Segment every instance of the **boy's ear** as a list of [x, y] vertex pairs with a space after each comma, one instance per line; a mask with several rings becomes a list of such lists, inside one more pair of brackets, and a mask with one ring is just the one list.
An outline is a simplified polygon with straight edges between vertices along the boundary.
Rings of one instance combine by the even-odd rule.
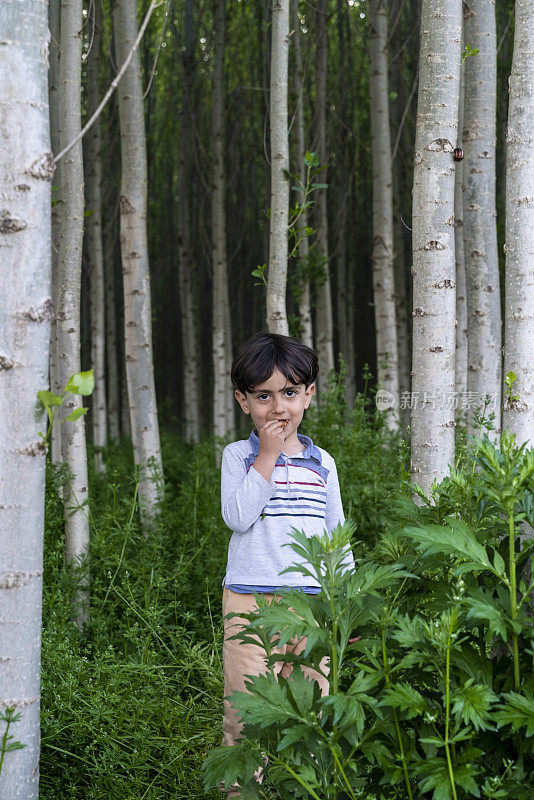
[[310, 404], [312, 396], [315, 393], [316, 385], [314, 382], [307, 387], [305, 391], [305, 395], [306, 399], [304, 404], [304, 408], [307, 409]]
[[247, 398], [243, 393], [236, 389], [234, 394], [236, 399], [240, 405], [242, 409], [245, 414], [250, 414], [250, 410], [248, 406]]

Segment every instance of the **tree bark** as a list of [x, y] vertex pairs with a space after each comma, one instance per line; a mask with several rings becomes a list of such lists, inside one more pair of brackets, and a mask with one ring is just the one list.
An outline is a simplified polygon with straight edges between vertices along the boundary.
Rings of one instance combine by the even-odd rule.
[[192, 166], [194, 147], [192, 130], [194, 67], [194, 30], [193, 17], [194, 9], [192, 0], [185, 0], [185, 48], [183, 52], [183, 84], [181, 118], [181, 136], [179, 144], [179, 167], [178, 258], [181, 324], [183, 349], [184, 389], [184, 431], [186, 442], [198, 442], [200, 435], [199, 380], [199, 349], [194, 310], [196, 305], [194, 296], [190, 230], [191, 226], [190, 197]]
[[271, 204], [269, 250], [269, 265], [266, 300], [266, 319], [268, 330], [272, 333], [289, 335], [286, 307], [286, 285], [287, 281], [289, 190], [288, 180], [289, 160], [288, 131], [287, 112], [289, 32], [289, 0], [273, 0], [272, 18], [271, 69], [270, 109], [271, 171]]
[[387, 394], [385, 410], [388, 427], [393, 430], [398, 429], [400, 400], [399, 392], [397, 331], [396, 322], [393, 235], [393, 211], [391, 155], [387, 50], [387, 21], [385, 0], [370, 0], [371, 35], [370, 40], [370, 79], [371, 135], [373, 163], [373, 250], [372, 259], [377, 358], [377, 384]]
[[478, 54], [465, 60], [465, 95], [470, 101], [465, 104], [463, 132], [464, 166], [464, 241], [467, 287], [468, 337], [467, 396], [468, 402], [468, 433], [475, 434], [473, 412], [482, 405], [485, 393], [493, 400], [487, 410], [495, 413], [495, 435], [500, 432], [501, 386], [501, 316], [496, 222], [495, 184], [496, 108], [496, 29], [494, 0], [464, 0], [465, 41], [479, 50]]
[[229, 418], [227, 397], [231, 392], [231, 385], [227, 355], [230, 344], [227, 340], [230, 323], [227, 269], [225, 195], [224, 132], [225, 119], [224, 88], [225, 12], [225, 0], [215, 0], [215, 45], [213, 79], [212, 120], [213, 152], [212, 219], [212, 268], [213, 272], [212, 293], [212, 346], [213, 368], [213, 429], [216, 437], [225, 437], [233, 427]]
[[511, 402], [506, 391], [502, 426], [515, 433], [517, 444], [528, 442], [531, 447], [534, 442], [534, 365], [532, 357], [532, 347], [534, 340], [534, 58], [534, 8], [530, 0], [516, 0], [514, 42], [510, 87], [507, 134], [506, 179], [506, 268], [504, 372], [514, 372], [517, 379], [513, 386], [512, 395], [518, 395], [518, 399]]
[[24, 749], [7, 753], [0, 773], [0, 795], [3, 800], [38, 800], [40, 729], [40, 662], [46, 448], [38, 432], [46, 430], [46, 418], [37, 402], [37, 392], [48, 387], [50, 327], [52, 312], [51, 287], [51, 181], [54, 169], [50, 145], [47, 73], [48, 20], [47, 5], [39, 0], [5, 0], [0, 5], [0, 72], [2, 79], [0, 86], [0, 192], [3, 200], [0, 215], [0, 412], [2, 420], [0, 443], [0, 712], [11, 706], [22, 717], [9, 728], [15, 739], [25, 744]]
[[[81, 276], [84, 211], [84, 186], [82, 144], [80, 139], [62, 160], [61, 171], [61, 202], [59, 206], [60, 229], [58, 278], [59, 282], [57, 324], [57, 353], [60, 387], [63, 392], [71, 375], [80, 371], [80, 322]], [[73, 615], [80, 629], [89, 619], [89, 548], [88, 489], [85, 421], [83, 415], [78, 420], [61, 423], [62, 459], [72, 474], [67, 481], [64, 500], [65, 510], [65, 561], [77, 575], [77, 587], [74, 599]], [[60, 127], [59, 146], [61, 151], [75, 139], [81, 129], [81, 71], [82, 39], [80, 33], [83, 23], [82, 0], [64, 0], [61, 8], [60, 113]], [[69, 393], [64, 403], [63, 417], [82, 407], [82, 397]]]
[[[153, 369], [151, 304], [147, 233], [147, 167], [140, 57], [137, 49], [118, 87], [120, 117], [122, 174], [120, 205], [122, 266], [123, 272], [125, 351], [126, 373], [133, 451], [135, 464], [142, 470], [139, 492], [142, 524], [145, 534], [149, 529], [161, 495], [163, 480], [161, 452]], [[114, 12], [115, 45], [118, 66], [124, 62], [137, 35], [137, 5], [135, 0], [117, 0]]]
[[[333, 313], [330, 280], [328, 238], [327, 201], [327, 189], [318, 189], [317, 208], [318, 230], [316, 244], [317, 256], [322, 263], [321, 270], [321, 278], [316, 287], [316, 346], [319, 363], [319, 391], [324, 394], [328, 387], [328, 376], [331, 370], [335, 368], [333, 335]], [[327, 27], [328, 15], [328, 0], [318, 0], [316, 5], [317, 21], [316, 86], [317, 151], [320, 165], [325, 168], [321, 173], [322, 183], [328, 183], [326, 166], [328, 161], [326, 130], [326, 116], [328, 49]]]
[[[51, 324], [50, 347], [50, 387], [53, 392], [61, 394], [57, 356], [57, 330], [56, 319], [58, 311], [59, 282], [58, 273], [59, 232], [60, 226], [58, 202], [61, 179], [61, 162], [56, 165], [54, 176], [52, 198], [52, 291], [53, 313]], [[50, 33], [49, 58], [50, 65], [49, 72], [50, 132], [52, 151], [56, 155], [59, 151], [59, 106], [60, 86], [59, 81], [60, 59], [60, 0], [50, 0], [49, 9], [49, 27]], [[52, 431], [51, 438], [51, 459], [54, 464], [61, 464], [61, 426], [57, 424]]]
[[[465, 406], [467, 387], [468, 341], [466, 270], [463, 231], [464, 207], [464, 193], [463, 181], [465, 161], [460, 161], [455, 163], [455, 201], [454, 205], [455, 223], [456, 294], [456, 338], [455, 361], [455, 374], [456, 392], [458, 400], [456, 409], [459, 413]], [[462, 64], [461, 69], [458, 122], [458, 146], [462, 148], [465, 88], [465, 68]], [[462, 51], [465, 40], [465, 35], [462, 39]]]
[[[107, 442], [107, 418], [105, 356], [105, 312], [104, 265], [102, 231], [102, 145], [101, 122], [99, 117], [87, 134], [87, 167], [86, 172], [88, 209], [91, 213], [86, 222], [87, 244], [87, 254], [90, 278], [91, 360], [95, 383], [92, 399], [92, 421], [95, 471], [100, 472], [104, 471], [103, 449]], [[92, 115], [99, 102], [99, 71], [101, 34], [100, 5], [97, 1], [93, 7], [95, 16], [92, 46], [87, 59], [88, 85], [88, 116]]]
[[[294, 75], [294, 87], [297, 106], [296, 111], [296, 170], [302, 184], [306, 183], [306, 168], [304, 158], [306, 149], [305, 144], [303, 68], [300, 35], [300, 23], [298, 13], [298, 0], [291, 0], [291, 25], [293, 32], [295, 62]], [[299, 320], [301, 328], [301, 341], [309, 347], [313, 347], [313, 335], [311, 309], [310, 284], [307, 274], [307, 269], [309, 262], [309, 238], [303, 233], [308, 226], [308, 216], [305, 208], [299, 219], [297, 226], [299, 240], [298, 251], [298, 259], [304, 271], [304, 276], [298, 286], [298, 298]]]
[[454, 185], [455, 174], [453, 152], [457, 136], [461, 50], [462, 0], [448, 0], [446, 6], [439, 0], [422, 0], [420, 52], [420, 69], [414, 162], [413, 210], [412, 221], [413, 263], [413, 397], [411, 406], [412, 456], [411, 472], [414, 480], [428, 493], [433, 480], [440, 481], [448, 472], [448, 465], [454, 463], [454, 414], [450, 400], [455, 390], [455, 312]]

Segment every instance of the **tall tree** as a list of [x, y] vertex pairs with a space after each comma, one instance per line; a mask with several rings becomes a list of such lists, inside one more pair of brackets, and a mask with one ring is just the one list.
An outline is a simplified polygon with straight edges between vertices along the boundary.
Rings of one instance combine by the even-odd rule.
[[[304, 80], [300, 26], [298, 11], [298, 0], [291, 0], [291, 25], [293, 32], [295, 65], [294, 70], [294, 92], [296, 100], [296, 171], [302, 184], [305, 185], [306, 177], [305, 152], [306, 152], [305, 141], [304, 102]], [[298, 298], [299, 319], [301, 330], [301, 339], [308, 347], [313, 347], [313, 339], [310, 290], [310, 283], [307, 268], [309, 261], [309, 239], [305, 232], [308, 225], [308, 217], [306, 208], [304, 208], [297, 221], [297, 230], [299, 239], [298, 252], [298, 258], [301, 265], [303, 274], [298, 287]]]
[[427, 492], [434, 480], [441, 480], [448, 472], [448, 465], [454, 461], [454, 415], [449, 401], [455, 390], [455, 303], [454, 188], [455, 173], [453, 155], [457, 134], [461, 52], [462, 0], [422, 0], [421, 10], [420, 67], [415, 146], [412, 229], [413, 263], [413, 369], [411, 424], [412, 477]]
[[[92, 420], [95, 470], [99, 472], [105, 470], [102, 451], [107, 441], [107, 418], [105, 356], [105, 285], [102, 228], [102, 190], [103, 178], [101, 121], [99, 117], [87, 133], [86, 193], [89, 216], [86, 223], [87, 241], [87, 257], [90, 279], [91, 351], [91, 364], [94, 371], [94, 389], [92, 397]], [[89, 117], [93, 114], [99, 103], [99, 74], [101, 39], [101, 4], [95, 1], [92, 5], [93, 13], [93, 36], [87, 60], [88, 84], [87, 100]]]
[[[121, 177], [120, 216], [121, 248], [124, 297], [124, 332], [126, 375], [134, 459], [142, 474], [139, 490], [143, 528], [148, 530], [158, 502], [163, 479], [160, 440], [154, 380], [150, 283], [147, 236], [147, 167], [140, 57], [136, 49], [118, 88], [119, 100], [122, 173]], [[137, 37], [137, 5], [135, 0], [117, 0], [114, 12], [114, 32], [117, 60], [119, 66], [124, 63]]]
[[[49, 73], [50, 133], [52, 152], [56, 155], [59, 151], [59, 105], [60, 87], [59, 83], [60, 61], [60, 0], [50, 0], [49, 7], [49, 26], [50, 34], [49, 57], [50, 64]], [[56, 317], [58, 310], [58, 277], [59, 223], [58, 192], [61, 180], [60, 176], [61, 166], [59, 161], [54, 176], [54, 187], [56, 191], [52, 196], [52, 289], [53, 315], [51, 323], [50, 362], [50, 384], [52, 391], [61, 393], [57, 357], [57, 334]], [[61, 461], [61, 426], [57, 425], [52, 431], [51, 438], [51, 454], [52, 462], [58, 465]]]
[[[327, 202], [327, 190], [321, 188], [318, 192], [317, 207], [317, 226], [318, 230], [316, 245], [317, 256], [321, 263], [321, 275], [316, 287], [316, 318], [315, 323], [316, 345], [320, 368], [319, 377], [319, 388], [323, 393], [327, 387], [328, 374], [334, 367], [333, 315], [329, 263]], [[328, 48], [328, 0], [318, 0], [315, 6], [317, 23], [316, 76], [316, 117], [317, 151], [320, 164], [325, 170], [321, 173], [325, 184], [327, 181], [327, 166], [328, 158], [326, 120]]]
[[288, 326], [286, 306], [286, 286], [287, 280], [289, 192], [288, 176], [289, 164], [288, 125], [287, 117], [288, 105], [289, 4], [289, 0], [273, 0], [272, 20], [270, 111], [271, 173], [271, 208], [270, 219], [269, 264], [266, 303], [267, 325], [270, 332], [288, 335], [289, 331]]
[[[80, 138], [63, 159], [61, 166], [61, 202], [59, 206], [60, 232], [58, 262], [57, 355], [60, 387], [64, 391], [71, 376], [80, 371], [80, 321], [81, 277], [84, 207], [84, 185], [82, 151], [82, 143]], [[88, 489], [85, 421], [83, 415], [63, 426], [61, 434], [62, 459], [72, 473], [67, 481], [64, 500], [65, 508], [65, 550], [66, 560], [75, 572], [81, 569], [76, 591], [74, 613], [77, 624], [81, 627], [88, 620], [89, 588], [89, 575], [88, 564], [89, 546]], [[81, 130], [81, 88], [82, 40], [80, 33], [83, 23], [83, 0], [71, 0], [62, 4], [61, 13], [60, 106], [60, 126], [59, 145], [61, 152], [78, 137]], [[64, 404], [64, 417], [82, 409], [81, 395], [69, 393]]]
[[194, 151], [193, 126], [193, 104], [195, 59], [194, 55], [195, 33], [193, 0], [185, 0], [185, 43], [182, 49], [183, 77], [182, 88], [181, 123], [179, 150], [178, 258], [181, 324], [183, 349], [184, 393], [184, 421], [186, 441], [197, 442], [200, 434], [199, 381], [199, 348], [196, 316], [194, 312], [196, 306], [193, 281], [193, 273], [191, 233], [192, 218], [190, 206], [190, 200]]
[[[455, 201], [454, 205], [455, 223], [456, 292], [456, 339], [455, 362], [455, 375], [456, 391], [459, 403], [455, 404], [460, 410], [464, 407], [467, 388], [468, 340], [466, 270], [463, 230], [464, 208], [464, 190], [463, 186], [464, 166], [464, 160], [456, 161], [455, 170]], [[458, 144], [460, 148], [462, 143], [465, 91], [465, 65], [461, 65], [461, 71], [458, 121]]]
[[534, 8], [530, 0], [516, 0], [513, 56], [511, 73], [507, 135], [506, 174], [506, 267], [504, 372], [513, 372], [516, 378], [512, 391], [505, 393], [503, 427], [513, 431], [519, 444], [528, 441], [531, 447], [534, 442], [534, 365], [532, 357], [532, 345], [534, 341], [534, 96]]
[[393, 404], [387, 418], [388, 426], [393, 429], [398, 427], [399, 388], [394, 265], [392, 177], [389, 111], [388, 65], [387, 50], [387, 20], [385, 0], [371, 0], [370, 5], [371, 36], [370, 41], [370, 78], [371, 138], [373, 162], [373, 280], [377, 357], [377, 373], [378, 385], [392, 396]]
[[212, 223], [212, 345], [213, 367], [213, 427], [215, 435], [223, 437], [234, 427], [228, 413], [227, 397], [230, 392], [230, 377], [228, 371], [228, 353], [231, 348], [231, 342], [228, 337], [230, 323], [227, 266], [226, 238], [224, 143], [225, 114], [224, 95], [225, 4], [225, 0], [215, 0], [214, 24], [215, 28], [215, 51], [214, 56], [212, 109], [213, 117], [213, 144], [212, 205], [211, 209]]
[[0, 190], [2, 198], [0, 217], [0, 411], [3, 421], [0, 442], [0, 708], [4, 714], [11, 707], [18, 716], [9, 733], [26, 747], [5, 754], [0, 775], [1, 800], [38, 800], [40, 734], [40, 661], [45, 479], [45, 447], [38, 433], [47, 424], [37, 405], [37, 392], [48, 387], [50, 321], [52, 313], [51, 285], [51, 182], [54, 166], [50, 151], [47, 70], [48, 23], [46, 2], [7, 0], [0, 4], [0, 74], [0, 138]]
[[464, 154], [464, 209], [463, 224], [467, 287], [468, 341], [467, 393], [477, 403], [469, 406], [468, 431], [474, 434], [473, 419], [474, 407], [480, 406], [485, 393], [493, 399], [491, 409], [495, 414], [495, 430], [500, 431], [501, 343], [501, 316], [497, 243], [495, 185], [496, 105], [496, 29], [494, 0], [464, 0], [465, 41], [480, 52], [465, 61], [465, 95], [468, 99], [464, 106], [463, 142]]

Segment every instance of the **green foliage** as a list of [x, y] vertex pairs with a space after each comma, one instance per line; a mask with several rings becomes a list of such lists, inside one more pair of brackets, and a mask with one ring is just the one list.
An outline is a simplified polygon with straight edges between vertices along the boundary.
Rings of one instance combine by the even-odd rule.
[[15, 707], [7, 706], [4, 711], [0, 711], [0, 722], [6, 723], [6, 725], [0, 740], [0, 774], [1, 774], [5, 756], [6, 754], [19, 749], [23, 749], [26, 745], [18, 741], [13, 741], [14, 737], [9, 732], [11, 725], [21, 719], [21, 712], [15, 713]]
[[[511, 594], [516, 564], [529, 559], [533, 541], [517, 536], [534, 489], [532, 463], [534, 452], [515, 445], [513, 435], [504, 433], [497, 449], [486, 436], [476, 440], [472, 464], [450, 474], [420, 508], [407, 496], [396, 497], [397, 530], [378, 534], [379, 539], [398, 538], [397, 551], [379, 541], [373, 547], [355, 536], [355, 570], [343, 569], [343, 552], [352, 531], [349, 522], [329, 537], [307, 539], [303, 532], [294, 531], [292, 548], [311, 565], [288, 568], [312, 576], [322, 584], [319, 596], [292, 592], [248, 615], [249, 627], [235, 638], [261, 637], [271, 666], [278, 655], [270, 655], [272, 646], [307, 636], [306, 652], [291, 656], [293, 675], [278, 682], [272, 672], [249, 681], [247, 693], [236, 693], [231, 697], [244, 721], [247, 741], [209, 753], [205, 763], [206, 787], [217, 784], [225, 775], [241, 785], [243, 797], [258, 797], [252, 766], [266, 758], [263, 786], [280, 797], [359, 798], [426, 798], [452, 800], [474, 797], [528, 798], [534, 790], [534, 693], [532, 616], [523, 611], [533, 589], [525, 578]], [[318, 697], [318, 689], [303, 676], [302, 666], [318, 669], [325, 654], [330, 656], [330, 696]]]
[[477, 48], [473, 48], [468, 44], [467, 43], [462, 54], [462, 58], [461, 62], [462, 66], [467, 57], [470, 57], [475, 56], [479, 53], [479, 49]]
[[41, 432], [39, 434], [42, 438], [44, 442], [48, 441], [53, 427], [61, 423], [75, 421], [88, 412], [88, 407], [83, 407], [75, 409], [63, 419], [56, 419], [59, 410], [62, 406], [69, 393], [84, 396], [90, 396], [94, 388], [94, 370], [90, 370], [73, 374], [69, 379], [64, 390], [60, 396], [48, 390], [42, 390], [37, 393], [39, 400], [45, 408], [48, 417], [49, 423], [48, 429], [46, 435]]

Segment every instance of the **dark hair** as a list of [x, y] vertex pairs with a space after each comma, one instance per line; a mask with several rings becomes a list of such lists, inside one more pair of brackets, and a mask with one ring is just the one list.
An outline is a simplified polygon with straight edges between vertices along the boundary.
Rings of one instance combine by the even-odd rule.
[[292, 337], [262, 331], [240, 345], [233, 362], [231, 372], [233, 386], [244, 394], [251, 392], [259, 385], [270, 378], [275, 369], [279, 370], [286, 378], [296, 384], [304, 383], [306, 387], [315, 382], [318, 372], [318, 361], [317, 356], [313, 350]]

